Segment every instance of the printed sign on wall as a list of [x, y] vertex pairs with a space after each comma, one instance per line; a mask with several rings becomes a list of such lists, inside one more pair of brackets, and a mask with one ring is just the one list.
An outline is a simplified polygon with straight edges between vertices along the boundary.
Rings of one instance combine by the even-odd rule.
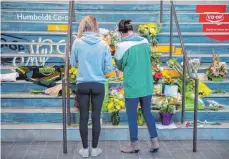
[[[213, 23], [211, 24], [203, 24], [203, 29], [201, 30], [205, 33], [224, 32], [229, 32], [229, 24], [218, 24], [216, 23], [229, 22], [229, 14], [223, 14], [226, 13], [226, 5], [197, 5], [196, 8], [196, 12], [199, 13], [207, 13], [205, 14], [200, 14], [199, 17], [199, 22], [202, 23]], [[220, 41], [224, 41], [229, 40], [229, 35], [206, 35], [207, 37]]]

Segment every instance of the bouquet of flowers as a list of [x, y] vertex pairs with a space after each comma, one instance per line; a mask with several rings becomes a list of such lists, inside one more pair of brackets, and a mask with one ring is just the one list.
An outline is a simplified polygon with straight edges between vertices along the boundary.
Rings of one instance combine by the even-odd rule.
[[223, 109], [223, 105], [222, 105], [215, 101], [211, 100], [207, 100], [208, 104], [207, 107], [208, 105], [208, 109], [215, 111], [218, 111], [219, 109]]
[[115, 51], [115, 47], [117, 43], [121, 41], [121, 39], [120, 34], [116, 31], [111, 31], [107, 29], [101, 28], [99, 29], [100, 35], [103, 39], [103, 40], [107, 42], [110, 47], [111, 52], [114, 53]]
[[227, 64], [225, 62], [221, 62], [219, 57], [217, 56], [213, 53], [212, 57], [213, 55], [213, 58], [212, 63], [207, 70], [206, 73], [209, 79], [217, 81], [221, 81], [223, 78], [227, 77], [228, 73], [227, 68]]
[[76, 81], [76, 77], [78, 72], [78, 68], [76, 67], [72, 67], [69, 69], [70, 79], [71, 84], [72, 83]]
[[164, 81], [165, 84], [167, 85], [171, 85], [175, 84], [175, 81], [170, 74], [163, 74], [165, 80]]
[[145, 122], [144, 115], [143, 116], [143, 111], [140, 105], [138, 105], [137, 116], [137, 122], [139, 126], [143, 126]]
[[157, 41], [156, 37], [161, 30], [161, 25], [160, 27], [155, 23], [148, 23], [146, 24], [140, 25], [138, 29], [138, 32], [144, 36], [147, 37], [150, 42], [153, 46], [156, 46], [158, 42]]
[[120, 121], [119, 112], [120, 110], [125, 108], [124, 97], [124, 92], [122, 88], [120, 87], [114, 87], [116, 88], [112, 88], [109, 92], [109, 100], [107, 106], [107, 111], [112, 113], [111, 118], [112, 124], [114, 125], [118, 125]]
[[160, 57], [161, 57], [161, 53], [152, 53], [151, 58], [152, 63], [158, 65], [156, 66], [160, 67], [162, 63]]
[[161, 63], [160, 56], [161, 58], [161, 53], [152, 53], [151, 58], [153, 68], [152, 69], [154, 80], [156, 84], [161, 83], [163, 79], [163, 76], [162, 71], [160, 67], [162, 62]]
[[163, 76], [162, 72], [159, 71], [154, 74], [154, 79], [155, 83], [160, 83], [161, 80], [162, 82]]
[[200, 64], [200, 59], [198, 58], [192, 58], [194, 59], [190, 59], [189, 62], [189, 63], [192, 67], [191, 70], [192, 68], [192, 73], [195, 72], [193, 73], [197, 74]]
[[[171, 59], [167, 62], [167, 63], [169, 67], [174, 69], [180, 76], [183, 80], [183, 68], [181, 64], [174, 58], [173, 58]], [[189, 73], [186, 73], [186, 78], [190, 79], [189, 78], [191, 77], [187, 74]]]

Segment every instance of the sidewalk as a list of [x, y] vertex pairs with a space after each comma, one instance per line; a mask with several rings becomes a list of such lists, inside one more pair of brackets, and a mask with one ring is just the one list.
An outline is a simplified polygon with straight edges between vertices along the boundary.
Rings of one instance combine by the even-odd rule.
[[[96, 157], [96, 159], [229, 159], [229, 141], [198, 141], [198, 152], [194, 153], [192, 151], [192, 141], [160, 141], [160, 150], [156, 153], [149, 153], [149, 141], [140, 141], [140, 145], [141, 151], [137, 154], [124, 154], [120, 152], [120, 147], [125, 146], [130, 142], [126, 141], [102, 141], [99, 143], [99, 147], [102, 148], [103, 152], [100, 156]], [[67, 155], [63, 154], [62, 143], [60, 142], [7, 142], [2, 142], [1, 157], [3, 159], [82, 159], [78, 154], [78, 152], [81, 147], [81, 142], [74, 142], [70, 141], [72, 142], [68, 142], [68, 151]]]

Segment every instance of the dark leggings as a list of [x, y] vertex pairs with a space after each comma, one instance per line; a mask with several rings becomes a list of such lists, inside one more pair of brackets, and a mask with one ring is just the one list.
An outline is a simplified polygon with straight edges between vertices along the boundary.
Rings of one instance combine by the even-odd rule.
[[89, 104], [91, 98], [92, 108], [92, 112], [91, 116], [92, 120], [92, 147], [95, 148], [97, 147], [101, 129], [100, 121], [102, 104], [103, 103], [105, 91], [104, 84], [98, 83], [79, 83], [81, 84], [77, 84], [77, 93], [79, 102], [80, 116], [80, 133], [83, 146], [83, 148], [88, 148], [88, 129], [89, 109]]

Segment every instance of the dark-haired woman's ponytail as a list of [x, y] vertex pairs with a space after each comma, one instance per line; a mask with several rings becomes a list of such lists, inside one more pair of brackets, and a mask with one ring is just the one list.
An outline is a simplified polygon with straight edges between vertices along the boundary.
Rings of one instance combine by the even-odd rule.
[[126, 33], [129, 31], [133, 30], [133, 27], [131, 23], [131, 20], [121, 20], [119, 23], [118, 28], [119, 32]]

